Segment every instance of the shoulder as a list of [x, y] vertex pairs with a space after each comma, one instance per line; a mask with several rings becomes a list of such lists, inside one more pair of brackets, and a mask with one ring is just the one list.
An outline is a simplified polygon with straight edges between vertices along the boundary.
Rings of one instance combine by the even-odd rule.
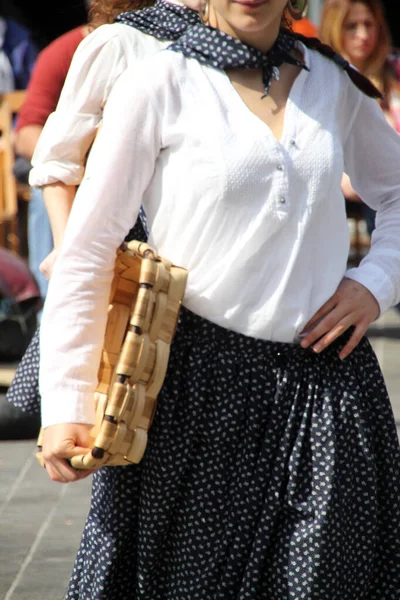
[[316, 92], [318, 98], [325, 98], [333, 105], [348, 101], [352, 104], [355, 100], [356, 104], [363, 94], [355, 85], [351, 80], [343, 67], [335, 62], [332, 58], [327, 57], [317, 50], [308, 48], [301, 44], [304, 49], [307, 65], [310, 70], [310, 75], [309, 80], [311, 88]]
[[120, 77], [117, 85], [118, 95], [129, 99], [130, 102], [139, 97], [147, 97], [153, 106], [157, 106], [161, 111], [168, 104], [172, 95], [176, 97], [176, 93], [180, 90], [181, 82], [185, 80], [189, 66], [189, 62], [183, 55], [173, 52], [164, 50], [130, 64]]
[[310, 73], [315, 77], [321, 78], [322, 74], [325, 74], [323, 78], [325, 81], [329, 81], [328, 77], [333, 77], [335, 81], [341, 79], [344, 73], [343, 68], [336, 63], [332, 59], [327, 57], [317, 50], [315, 49], [309, 48], [302, 43], [300, 44], [305, 56], [307, 65], [310, 69]]
[[107, 46], [107, 51], [123, 53], [127, 57], [136, 55], [140, 58], [150, 51], [155, 51], [163, 47], [162, 43], [151, 36], [143, 33], [131, 26], [120, 23], [115, 23], [111, 24], [106, 24], [99, 27], [90, 33], [81, 43], [77, 52], [90, 54], [99, 51]]
[[123, 75], [126, 81], [135, 72], [135, 83], [140, 81], [150, 87], [154, 90], [159, 88], [162, 89], [167, 82], [174, 82], [178, 84], [179, 80], [184, 77], [187, 72], [190, 68], [192, 62], [199, 64], [193, 59], [187, 59], [180, 53], [173, 52], [166, 49], [162, 49], [154, 54], [149, 54], [133, 64], [128, 66], [127, 72]]

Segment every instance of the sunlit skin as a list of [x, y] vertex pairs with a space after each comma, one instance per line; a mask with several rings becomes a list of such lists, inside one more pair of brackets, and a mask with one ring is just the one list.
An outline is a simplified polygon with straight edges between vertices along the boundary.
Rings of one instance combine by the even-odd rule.
[[342, 42], [344, 50], [350, 62], [362, 72], [364, 68], [365, 63], [371, 55], [375, 48], [378, 40], [378, 26], [375, 18], [369, 7], [361, 2], [357, 2], [352, 5], [348, 15], [344, 22]]

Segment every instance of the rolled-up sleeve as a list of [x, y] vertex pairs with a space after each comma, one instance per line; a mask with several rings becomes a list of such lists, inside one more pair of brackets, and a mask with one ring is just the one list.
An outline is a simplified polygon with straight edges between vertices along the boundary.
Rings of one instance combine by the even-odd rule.
[[129, 30], [128, 26], [104, 25], [96, 30], [81, 42], [74, 56], [55, 112], [50, 115], [45, 125], [36, 148], [32, 161], [33, 168], [30, 174], [30, 185], [37, 187], [60, 181], [68, 185], [79, 185], [83, 177], [87, 154], [92, 143], [102, 116], [104, 104], [114, 84], [127, 67], [127, 61], [125, 47], [125, 38], [129, 37], [129, 31], [123, 36], [119, 35], [118, 26]]
[[41, 353], [40, 386], [42, 401], [42, 426], [68, 422], [94, 423], [94, 395], [97, 384], [97, 373], [105, 331], [107, 308], [117, 248], [136, 219], [143, 195], [151, 179], [161, 145], [159, 112], [153, 105], [144, 85], [133, 90], [131, 75], [128, 71], [118, 80], [111, 94], [104, 112], [103, 124], [90, 153], [84, 178], [75, 199], [61, 250], [50, 283], [41, 325]]
[[361, 95], [355, 115], [350, 124], [344, 150], [345, 170], [350, 177], [355, 190], [371, 208], [377, 211], [376, 220], [376, 228], [372, 235], [370, 250], [359, 266], [348, 270], [346, 276], [364, 285], [376, 297], [382, 313], [400, 300], [400, 136], [388, 125], [381, 109], [375, 101]]

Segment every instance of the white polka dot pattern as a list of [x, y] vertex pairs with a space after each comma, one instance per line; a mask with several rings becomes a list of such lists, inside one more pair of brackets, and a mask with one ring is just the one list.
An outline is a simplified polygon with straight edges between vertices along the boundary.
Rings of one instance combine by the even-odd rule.
[[255, 340], [223, 329], [183, 310], [147, 451], [140, 466], [104, 468], [94, 475], [92, 504], [66, 599], [72, 600], [398, 600], [400, 587], [400, 452], [393, 416], [379, 368], [367, 339], [343, 362], [336, 356], [343, 338], [319, 356], [293, 345]]
[[119, 22], [133, 27], [161, 41], [176, 40], [185, 32], [188, 27], [201, 23], [198, 13], [189, 9], [183, 5], [175, 4], [166, 0], [157, 0], [152, 6], [139, 10], [134, 10], [122, 13], [116, 17], [115, 22]]
[[11, 384], [6, 393], [6, 399], [24, 411], [31, 414], [36, 414], [40, 412], [39, 379], [39, 329], [38, 327], [26, 351], [19, 364], [15, 375]]

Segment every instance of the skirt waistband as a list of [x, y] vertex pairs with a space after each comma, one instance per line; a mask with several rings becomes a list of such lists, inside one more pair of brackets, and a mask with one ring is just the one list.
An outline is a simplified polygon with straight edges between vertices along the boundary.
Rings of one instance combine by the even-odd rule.
[[[216, 343], [221, 344], [224, 348], [239, 351], [259, 352], [271, 354], [283, 355], [288, 358], [300, 354], [305, 355], [313, 355], [316, 359], [321, 356], [327, 358], [333, 355], [337, 357], [339, 350], [348, 340], [353, 330], [353, 327], [343, 333], [340, 337], [333, 342], [320, 354], [315, 353], [311, 348], [305, 349], [301, 347], [299, 342], [293, 343], [274, 341], [251, 337], [228, 329], [214, 323], [194, 313], [188, 309], [182, 306], [178, 324], [177, 335], [183, 335], [191, 340], [195, 339], [202, 340], [209, 343]], [[365, 337], [360, 343], [362, 345], [367, 342]]]

